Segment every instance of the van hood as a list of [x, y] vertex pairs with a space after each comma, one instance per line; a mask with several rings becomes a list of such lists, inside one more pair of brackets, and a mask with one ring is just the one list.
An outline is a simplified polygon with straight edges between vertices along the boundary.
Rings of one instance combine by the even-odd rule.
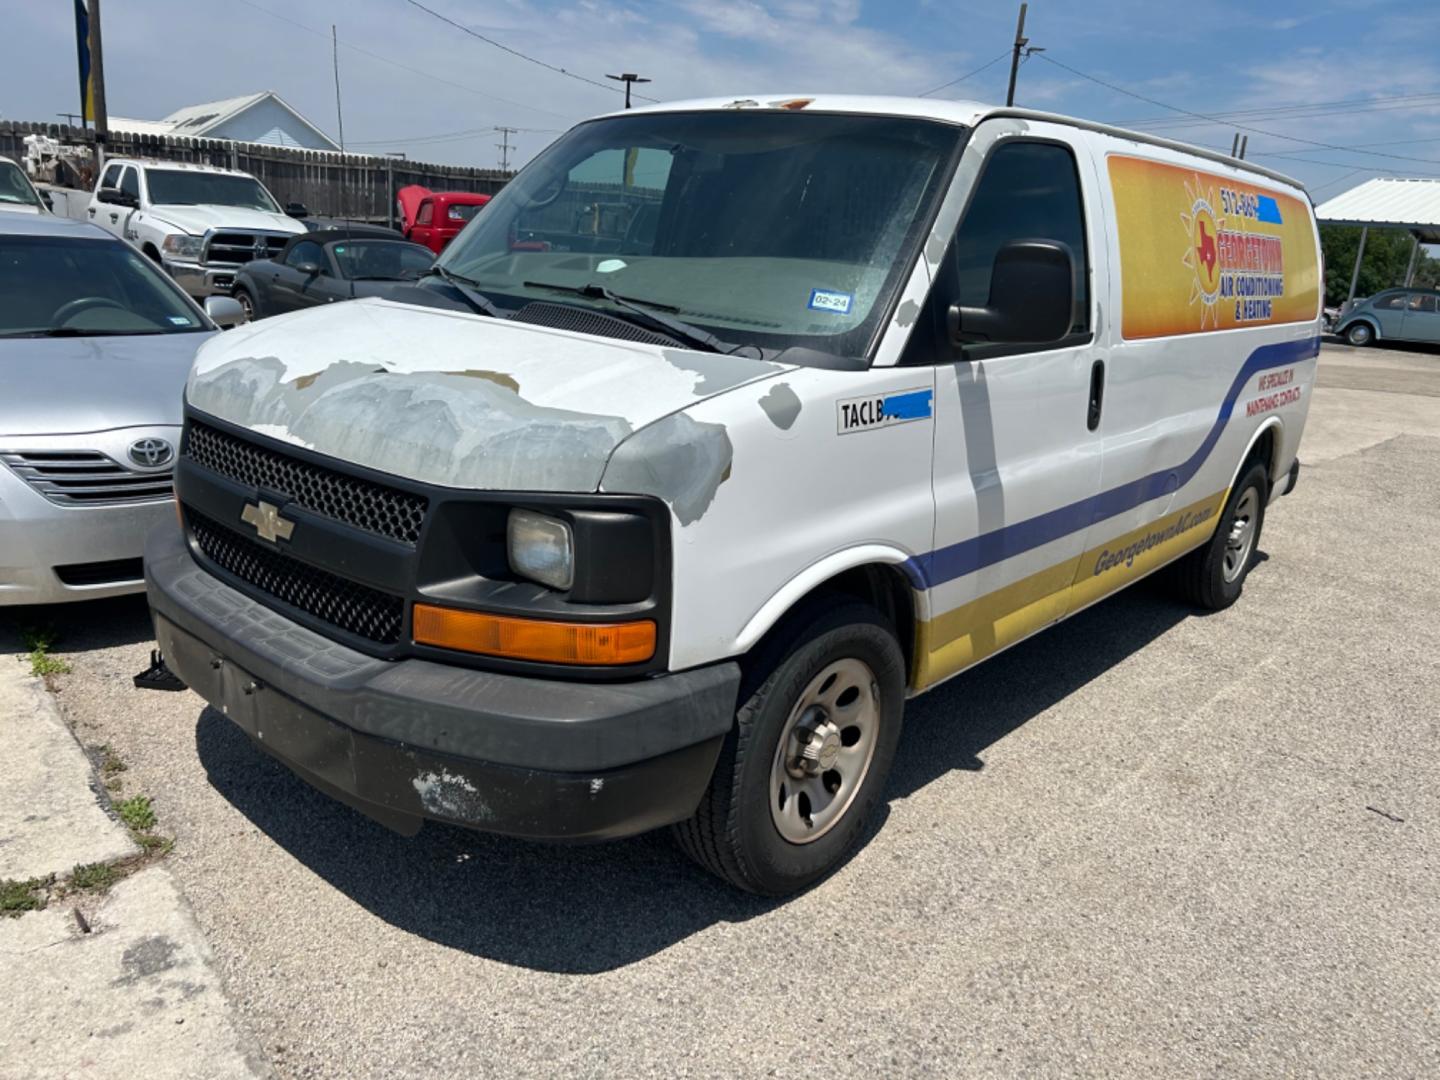
[[596, 491], [611, 453], [636, 430], [726, 390], [794, 369], [780, 363], [600, 338], [538, 326], [375, 299], [362, 299], [253, 323], [217, 336], [200, 352], [188, 383], [187, 400], [194, 409], [278, 440], [385, 473], [463, 490]]
[[213, 228], [241, 230], [257, 230], [298, 234], [307, 231], [302, 223], [283, 214], [242, 207], [209, 204], [189, 205], [156, 204], [148, 210], [151, 215], [191, 234], [200, 235]]
[[0, 438], [92, 432], [137, 426], [180, 425], [182, 418], [182, 387], [201, 342], [218, 335], [210, 332], [76, 338], [17, 338], [0, 341]]

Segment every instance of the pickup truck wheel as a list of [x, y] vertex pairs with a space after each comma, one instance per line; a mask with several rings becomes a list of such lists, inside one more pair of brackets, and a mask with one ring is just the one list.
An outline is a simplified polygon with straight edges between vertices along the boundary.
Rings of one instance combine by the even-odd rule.
[[1206, 544], [1178, 560], [1175, 565], [1176, 581], [1184, 598], [1196, 606], [1208, 610], [1223, 610], [1239, 598], [1247, 575], [1254, 562], [1259, 543], [1269, 491], [1268, 474], [1264, 465], [1256, 461], [1245, 471], [1227, 501], [1214, 534]]
[[698, 863], [740, 888], [765, 895], [784, 895], [806, 887], [837, 867], [853, 847], [883, 791], [899, 739], [904, 703], [904, 660], [894, 632], [882, 616], [868, 605], [844, 602], [794, 622], [775, 637], [790, 644], [789, 650], [760, 661], [745, 684], [751, 689], [740, 708], [709, 787], [694, 817], [674, 828], [680, 847]]

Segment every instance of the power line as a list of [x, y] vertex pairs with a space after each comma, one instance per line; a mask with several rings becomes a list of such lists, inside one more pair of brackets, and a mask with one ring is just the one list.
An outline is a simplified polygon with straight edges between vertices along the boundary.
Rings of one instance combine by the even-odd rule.
[[[431, 144], [458, 141], [485, 135], [502, 130], [497, 124], [485, 127], [421, 136], [398, 135], [388, 138], [365, 140], [352, 140], [350, 146], [372, 146], [405, 142], [415, 145]], [[559, 129], [520, 128], [511, 126], [508, 130], [515, 133], [560, 134]]]
[[1291, 136], [1243, 124], [1217, 120], [1216, 117], [1198, 113], [1162, 102], [1093, 76], [1042, 54], [1036, 54], [1043, 60], [1083, 78], [1117, 92], [1184, 115], [1236, 127], [1249, 132], [1310, 146], [1336, 151], [1358, 153], [1391, 159], [1440, 165], [1440, 159], [1427, 159], [1372, 150], [1353, 150], [1349, 147]]
[[926, 97], [978, 75], [1010, 55], [1010, 49], [1007, 49], [983, 65], [966, 74], [925, 91], [917, 96]]
[[[619, 89], [533, 57], [482, 34], [430, 8], [416, 0], [403, 0], [408, 4], [457, 29], [468, 35], [484, 42], [507, 53], [551, 71], [607, 91], [621, 93]], [[635, 93], [635, 97], [648, 101], [657, 101], [657, 99]]]
[[1167, 117], [1148, 117], [1112, 121], [1118, 126], [1133, 128], [1155, 125], [1170, 126], [1195, 124], [1228, 123], [1236, 119], [1316, 112], [1321, 115], [1333, 112], [1352, 113], [1398, 109], [1424, 108], [1440, 105], [1440, 93], [1416, 93], [1369, 98], [1354, 98], [1229, 111], [1215, 114], [1202, 120]]
[[[371, 59], [444, 85], [504, 104], [553, 117], [568, 123], [575, 119], [534, 105], [505, 98], [463, 84], [457, 83], [421, 69], [408, 65], [389, 57], [346, 42], [340, 43], [342, 47]], [[329, 39], [330, 35], [272, 10], [250, 0], [239, 0], [246, 6], [309, 33]]]

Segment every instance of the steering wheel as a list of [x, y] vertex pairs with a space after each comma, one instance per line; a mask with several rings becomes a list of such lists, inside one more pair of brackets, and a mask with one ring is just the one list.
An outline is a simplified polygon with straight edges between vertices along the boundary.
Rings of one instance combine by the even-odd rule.
[[567, 174], [559, 174], [544, 183], [532, 196], [526, 209], [543, 209], [555, 203], [568, 186], [569, 178]]
[[123, 305], [110, 298], [93, 296], [79, 298], [68, 302], [56, 309], [51, 318], [53, 323], [58, 326], [63, 326], [76, 316], [90, 309], [105, 307], [126, 310]]

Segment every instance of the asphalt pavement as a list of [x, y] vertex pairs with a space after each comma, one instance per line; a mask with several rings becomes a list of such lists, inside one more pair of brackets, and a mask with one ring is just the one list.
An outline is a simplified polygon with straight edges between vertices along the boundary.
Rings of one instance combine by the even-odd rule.
[[128, 680], [147, 663], [150, 633], [143, 601], [106, 602], [44, 612], [74, 673], [58, 678], [60, 705], [84, 743], [107, 743], [128, 762], [127, 788], [152, 794], [162, 830], [177, 839], [166, 864], [196, 912], [233, 1003], [283, 1077], [513, 1076], [1240, 1075], [1415, 1076], [1440, 1074], [1440, 591], [1440, 355], [1325, 347], [1296, 493], [1270, 508], [1257, 565], [1237, 606], [1206, 617], [1174, 602], [1158, 584], [1142, 583], [912, 702], [888, 799], [867, 845], [833, 878], [781, 903], [740, 895], [687, 863], [663, 833], [599, 847], [548, 847], [431, 826], [407, 841], [308, 788], [192, 695], [136, 692]]

